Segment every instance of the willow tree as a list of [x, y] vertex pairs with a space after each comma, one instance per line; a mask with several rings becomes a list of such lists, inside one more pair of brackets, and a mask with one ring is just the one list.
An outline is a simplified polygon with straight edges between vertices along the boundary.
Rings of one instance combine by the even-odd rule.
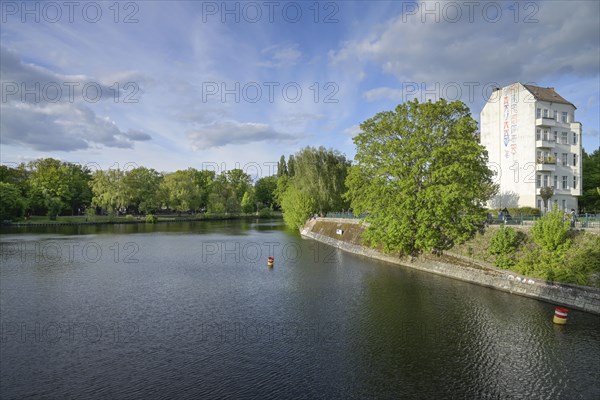
[[483, 217], [485, 202], [496, 192], [492, 180], [492, 172], [487, 166], [487, 152], [476, 140], [477, 122], [471, 118], [468, 107], [459, 101], [449, 103], [442, 99], [437, 102], [420, 103], [416, 100], [398, 105], [394, 111], [382, 112], [361, 124], [361, 132], [353, 139], [358, 150], [346, 182], [349, 189], [347, 194], [356, 215], [366, 213], [365, 221], [369, 223], [364, 235], [365, 241], [372, 246], [383, 245], [386, 251], [404, 254], [418, 254], [424, 251], [434, 251], [451, 248], [455, 242], [462, 242], [470, 237]]
[[343, 196], [346, 191], [345, 181], [350, 163], [343, 154], [335, 150], [329, 150], [322, 147], [317, 148], [307, 147], [294, 154], [294, 176], [280, 176], [277, 183], [276, 196], [282, 207], [285, 223], [292, 228], [300, 228], [312, 213], [325, 213], [329, 211], [339, 211], [348, 207], [348, 203]]

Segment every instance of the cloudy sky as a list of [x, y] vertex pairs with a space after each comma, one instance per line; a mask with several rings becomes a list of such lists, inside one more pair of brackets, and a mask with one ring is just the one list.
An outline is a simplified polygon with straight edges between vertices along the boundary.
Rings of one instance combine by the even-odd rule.
[[1, 161], [8, 165], [47, 156], [88, 165], [92, 168], [147, 166], [164, 172], [190, 167], [219, 170], [241, 167], [254, 175], [269, 175], [281, 154], [290, 154], [307, 145], [333, 147], [352, 158], [355, 150], [351, 139], [363, 120], [414, 97], [422, 101], [441, 97], [465, 101], [476, 120], [492, 87], [519, 82], [555, 87], [558, 92], [577, 106], [576, 118], [584, 124], [584, 147], [589, 153], [599, 147], [600, 37], [600, 1], [490, 2], [304, 2], [200, 2], [190, 1], [72, 2], [3, 2], [0, 34], [2, 97], [0, 107]]

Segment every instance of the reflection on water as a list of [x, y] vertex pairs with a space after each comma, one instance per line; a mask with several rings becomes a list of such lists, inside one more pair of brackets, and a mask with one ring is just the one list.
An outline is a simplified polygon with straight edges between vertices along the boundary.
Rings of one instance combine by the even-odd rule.
[[[553, 305], [344, 253], [334, 248], [298, 237], [296, 233], [285, 230], [279, 221], [221, 221], [188, 223], [50, 227], [3, 231], [0, 252], [1, 369], [0, 398], [42, 397], [113, 398], [146, 397], [211, 398], [554, 398], [596, 398], [600, 397], [600, 317], [571, 310], [566, 327], [552, 325]], [[275, 256], [275, 268], [266, 268], [267, 256]]]

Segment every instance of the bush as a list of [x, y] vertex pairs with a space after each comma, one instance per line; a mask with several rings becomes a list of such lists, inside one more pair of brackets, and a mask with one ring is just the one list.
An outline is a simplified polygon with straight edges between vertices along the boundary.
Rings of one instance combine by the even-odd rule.
[[583, 285], [600, 286], [600, 282], [597, 278], [600, 273], [600, 237], [589, 233], [579, 233], [574, 239], [570, 250], [566, 255], [564, 261], [564, 278], [562, 273], [556, 278], [560, 280], [565, 279], [564, 282], [570, 282]]
[[134, 221], [135, 219], [136, 218], [132, 215], [128, 214], [125, 216], [125, 220], [128, 221]]
[[571, 243], [569, 236], [570, 224], [569, 220], [564, 218], [564, 214], [556, 207], [554, 210], [546, 214], [535, 223], [531, 230], [531, 236], [533, 243], [527, 246], [522, 257], [519, 261], [517, 265], [516, 271], [525, 274], [542, 278], [551, 281], [555, 280], [567, 283], [576, 283], [578, 280], [575, 274], [565, 267], [564, 260]]
[[501, 226], [492, 238], [488, 250], [489, 253], [496, 256], [495, 261], [495, 265], [500, 268], [507, 269], [515, 265], [515, 254], [522, 239], [522, 234], [519, 233], [514, 229], [510, 227]]
[[156, 223], [158, 219], [155, 215], [151, 214], [147, 214], [145, 218], [145, 222], [148, 223]]
[[261, 217], [271, 217], [272, 215], [272, 211], [270, 208], [266, 207], [265, 207], [261, 209], [260, 208], [259, 215]]

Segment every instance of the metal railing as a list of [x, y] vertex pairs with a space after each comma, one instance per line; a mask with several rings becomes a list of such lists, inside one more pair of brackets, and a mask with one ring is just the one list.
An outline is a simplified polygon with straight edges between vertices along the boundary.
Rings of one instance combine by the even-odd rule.
[[[511, 216], [505, 219], [494, 216], [485, 222], [491, 225], [497, 225], [501, 224], [512, 225], [532, 225], [537, 220], [541, 218], [541, 215], [527, 214], [518, 214], [514, 216]], [[596, 229], [600, 230], [600, 214], [578, 214], [575, 224], [575, 228]], [[354, 216], [351, 212], [328, 212], [326, 215], [327, 218], [337, 218], [356, 219], [360, 219], [362, 216]], [[570, 219], [570, 215], [566, 214], [564, 217]]]

